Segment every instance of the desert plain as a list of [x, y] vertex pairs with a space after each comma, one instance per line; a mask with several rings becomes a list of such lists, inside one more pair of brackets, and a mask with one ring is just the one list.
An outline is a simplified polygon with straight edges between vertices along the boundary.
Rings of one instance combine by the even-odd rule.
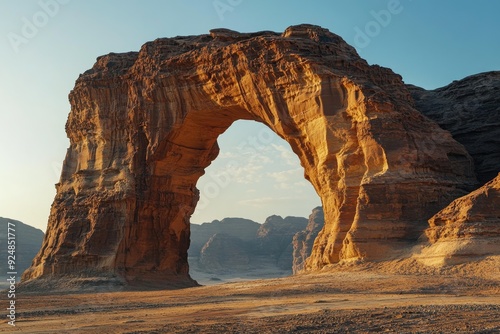
[[[172, 290], [105, 292], [66, 292], [48, 291], [41, 292], [19, 290], [17, 301], [17, 315], [16, 328], [3, 323], [0, 332], [39, 333], [297, 333], [495, 333], [500, 332], [500, 257], [487, 257], [476, 263], [437, 268], [422, 265], [413, 259], [390, 261], [379, 263], [346, 263], [327, 267], [320, 272], [270, 279], [242, 281]], [[71, 291], [69, 284], [64, 290]]]
[[[498, 142], [500, 71], [477, 74], [432, 91], [406, 84], [400, 75], [378, 65], [371, 65], [338, 35], [318, 26], [304, 24], [287, 28], [284, 32], [241, 33], [226, 29], [214, 29], [204, 35], [157, 39], [144, 45], [138, 52], [112, 53], [98, 58], [94, 66], [79, 77], [69, 97], [72, 108], [65, 128], [71, 144], [64, 162], [42, 247], [22, 277], [23, 282], [16, 291], [16, 327], [5, 324], [0, 332], [45, 333], [500, 333], [500, 211], [500, 184]], [[237, 120], [253, 120], [264, 124], [289, 143], [304, 169], [304, 177], [312, 183], [323, 204], [324, 225], [315, 237], [312, 226], [293, 243], [295, 276], [252, 280], [245, 270], [237, 282], [225, 282], [218, 277], [198, 287], [189, 275], [190, 220], [199, 198], [196, 182], [219, 153], [217, 138]], [[230, 238], [212, 238], [225, 246]], [[230, 256], [236, 248], [218, 252]], [[296, 271], [297, 257], [302, 266]]]

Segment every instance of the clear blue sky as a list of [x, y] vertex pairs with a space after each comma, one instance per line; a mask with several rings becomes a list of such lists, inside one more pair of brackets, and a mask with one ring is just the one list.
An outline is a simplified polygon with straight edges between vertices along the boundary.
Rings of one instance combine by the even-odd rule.
[[[340, 35], [370, 63], [386, 66], [401, 74], [406, 82], [429, 88], [435, 88], [474, 73], [500, 69], [500, 2], [453, 0], [444, 1], [404, 0], [359, 1], [229, 0], [152, 1], [84, 0], [0, 0], [0, 178], [0, 216], [14, 218], [44, 230], [55, 191], [54, 184], [58, 181], [61, 163], [69, 143], [63, 130], [69, 109], [67, 96], [79, 74], [92, 66], [97, 56], [108, 53], [137, 50], [146, 42], [157, 38], [207, 33], [211, 28], [224, 27], [244, 32], [264, 30], [282, 31], [290, 25], [305, 23], [321, 25]], [[234, 124], [221, 139], [222, 152], [199, 185], [201, 189], [214, 180], [210, 175], [220, 175], [228, 159], [235, 159], [249, 168], [234, 173], [229, 184], [222, 187], [203, 209], [196, 212], [193, 221], [200, 222], [230, 216], [250, 218], [260, 222], [270, 214], [307, 216], [319, 200], [310, 186], [303, 179], [298, 161], [295, 165], [286, 144], [276, 138], [269, 142], [264, 152], [249, 161], [248, 155], [237, 148], [239, 144], [263, 130], [251, 123]]]

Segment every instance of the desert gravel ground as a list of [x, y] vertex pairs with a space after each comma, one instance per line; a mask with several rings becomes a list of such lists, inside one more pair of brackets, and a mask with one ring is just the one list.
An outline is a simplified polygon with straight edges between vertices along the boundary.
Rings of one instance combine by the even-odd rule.
[[500, 278], [497, 274], [498, 261], [491, 261], [475, 272], [473, 267], [445, 270], [423, 271], [410, 264], [386, 266], [361, 265], [327, 269], [319, 273], [282, 278], [230, 283], [177, 290], [123, 292], [28, 294], [20, 292], [17, 299], [18, 310], [17, 327], [13, 328], [5, 323], [0, 326], [0, 332], [41, 333], [263, 333], [367, 333], [377, 332], [398, 333], [500, 333]]

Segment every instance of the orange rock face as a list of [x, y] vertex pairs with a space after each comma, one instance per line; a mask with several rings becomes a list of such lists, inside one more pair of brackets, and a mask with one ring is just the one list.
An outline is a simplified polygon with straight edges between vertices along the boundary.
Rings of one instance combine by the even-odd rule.
[[217, 137], [236, 120], [244, 119], [262, 122], [287, 141], [300, 159], [306, 179], [312, 183], [322, 200], [326, 222], [304, 267], [309, 271], [346, 259], [386, 259], [413, 245], [427, 226], [427, 220], [454, 199], [467, 193], [476, 183], [469, 154], [450, 135], [413, 108], [410, 94], [400, 77], [388, 69], [369, 65], [341, 38], [320, 27], [302, 25], [288, 28], [283, 34], [268, 32], [245, 34], [219, 29], [207, 35], [159, 39], [145, 44], [139, 52], [107, 55], [99, 58], [93, 68], [81, 75], [70, 95], [71, 109], [66, 128], [70, 143], [51, 213], [44, 243], [32, 266], [23, 276], [24, 280], [76, 276], [117, 277], [128, 284], [155, 283], [164, 287], [176, 281], [194, 285], [188, 274], [189, 219], [200, 197], [195, 183], [218, 153]]
[[473, 261], [492, 255], [500, 255], [500, 173], [497, 177], [480, 188], [463, 197], [457, 199], [430, 219], [429, 223], [430, 227], [425, 231], [429, 244], [416, 257], [426, 264], [433, 265], [442, 265], [455, 264]]

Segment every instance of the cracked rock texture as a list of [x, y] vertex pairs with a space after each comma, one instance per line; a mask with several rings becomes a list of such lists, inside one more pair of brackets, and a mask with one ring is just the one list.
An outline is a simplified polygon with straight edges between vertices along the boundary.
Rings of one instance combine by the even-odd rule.
[[196, 284], [189, 276], [187, 258], [190, 230], [189, 219], [200, 197], [195, 183], [218, 153], [217, 137], [236, 120], [244, 119], [262, 122], [287, 141], [301, 161], [306, 179], [312, 183], [322, 201], [325, 223], [304, 266], [305, 270], [317, 270], [328, 264], [353, 259], [379, 260], [396, 257], [414, 244], [427, 226], [427, 220], [453, 200], [468, 193], [476, 184], [471, 158], [465, 149], [435, 123], [416, 110], [410, 92], [399, 75], [386, 68], [368, 65], [342, 38], [318, 26], [301, 25], [287, 28], [282, 34], [272, 32], [240, 33], [223, 29], [214, 30], [206, 35], [157, 39], [142, 46], [141, 51], [100, 56], [93, 68], [80, 75], [70, 95], [71, 111], [65, 128], [70, 142], [50, 215], [45, 240], [31, 267], [23, 275], [24, 281], [40, 278], [57, 279], [73, 276], [113, 277], [127, 285], [187, 286]]

